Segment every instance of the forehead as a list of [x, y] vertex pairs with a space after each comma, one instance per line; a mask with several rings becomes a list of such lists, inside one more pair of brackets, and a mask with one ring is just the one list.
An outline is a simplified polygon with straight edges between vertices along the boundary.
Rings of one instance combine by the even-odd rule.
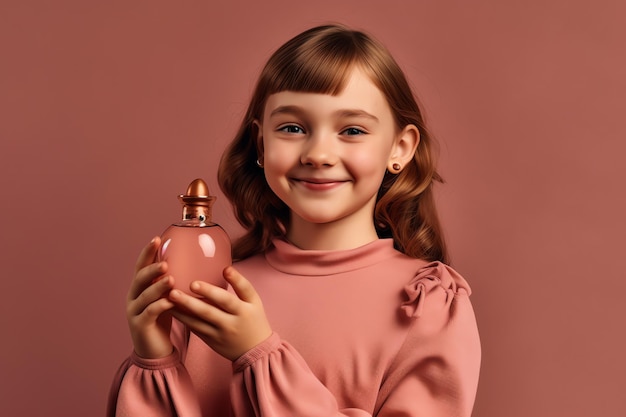
[[347, 77], [343, 89], [334, 95], [330, 94], [288, 91], [284, 91], [272, 94], [267, 98], [263, 116], [266, 120], [277, 108], [285, 106], [296, 106], [305, 111], [318, 112], [322, 113], [345, 109], [354, 110], [360, 110], [374, 115], [379, 118], [391, 117], [391, 110], [385, 97], [382, 92], [365, 72], [356, 66]]

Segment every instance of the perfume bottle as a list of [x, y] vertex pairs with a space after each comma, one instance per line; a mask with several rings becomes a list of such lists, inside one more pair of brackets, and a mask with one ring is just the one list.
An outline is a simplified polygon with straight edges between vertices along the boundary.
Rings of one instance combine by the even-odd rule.
[[188, 288], [192, 282], [198, 280], [225, 288], [227, 284], [222, 275], [223, 270], [232, 263], [230, 239], [225, 231], [217, 224], [212, 222], [212, 206], [216, 197], [210, 196], [207, 184], [201, 179], [194, 179], [187, 188], [186, 194], [178, 196], [182, 206], [182, 220], [169, 226], [161, 236], [161, 244], [157, 256], [157, 261], [166, 261], [168, 265], [168, 274], [172, 275], [175, 281], [174, 287], [192, 295], [198, 296]]

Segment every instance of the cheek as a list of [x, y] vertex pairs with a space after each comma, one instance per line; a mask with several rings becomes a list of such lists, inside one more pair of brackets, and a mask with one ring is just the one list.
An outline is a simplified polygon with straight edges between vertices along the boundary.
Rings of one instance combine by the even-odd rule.
[[294, 163], [298, 163], [300, 160], [300, 156], [301, 152], [300, 145], [296, 142], [273, 139], [266, 139], [264, 142], [264, 162], [266, 166], [269, 165], [278, 169], [283, 169], [286, 167], [292, 167]]
[[264, 159], [265, 170], [270, 172], [283, 173], [290, 169], [293, 165], [294, 157], [293, 153], [289, 152], [284, 147], [282, 148], [266, 149], [266, 153]]
[[299, 157], [290, 146], [273, 146], [276, 144], [270, 144], [265, 146], [264, 165], [263, 170], [267, 183], [274, 192], [280, 195], [280, 190], [286, 186], [288, 174], [299, 161]]
[[349, 155], [346, 159], [346, 163], [349, 163], [351, 169], [356, 173], [369, 176], [378, 174], [383, 175], [387, 167], [387, 150], [381, 149], [364, 149], [362, 150], [355, 150], [349, 153]]

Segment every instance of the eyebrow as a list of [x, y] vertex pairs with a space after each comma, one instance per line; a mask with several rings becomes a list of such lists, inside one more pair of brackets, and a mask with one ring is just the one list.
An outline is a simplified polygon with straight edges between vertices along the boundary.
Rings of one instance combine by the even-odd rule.
[[[359, 117], [370, 119], [376, 122], [380, 121], [376, 116], [372, 115], [372, 114], [360, 109], [340, 109], [333, 113], [332, 115], [340, 118]], [[301, 107], [293, 105], [288, 105], [284, 106], [280, 106], [275, 109], [270, 113], [270, 117], [281, 114], [293, 114], [299, 116], [305, 115], [306, 111]]]

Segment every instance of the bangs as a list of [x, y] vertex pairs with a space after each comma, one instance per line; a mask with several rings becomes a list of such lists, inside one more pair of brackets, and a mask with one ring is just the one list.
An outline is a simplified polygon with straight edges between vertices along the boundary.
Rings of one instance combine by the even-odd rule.
[[266, 77], [267, 83], [264, 90], [269, 94], [285, 91], [315, 93], [335, 95], [341, 93], [355, 65], [362, 65], [362, 52], [359, 46], [358, 37], [353, 34], [340, 31], [322, 36], [313, 36], [303, 42], [296, 38], [294, 43], [290, 42], [279, 49], [268, 63], [266, 74], [272, 76]]

